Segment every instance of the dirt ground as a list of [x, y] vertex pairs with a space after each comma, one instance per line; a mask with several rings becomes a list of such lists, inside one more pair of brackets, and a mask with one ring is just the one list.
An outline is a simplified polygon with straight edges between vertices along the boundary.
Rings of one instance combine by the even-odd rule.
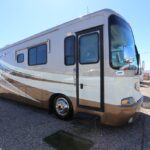
[[[144, 101], [143, 106], [139, 115], [139, 117], [134, 123], [130, 124], [120, 127], [110, 127], [101, 125], [97, 123], [97, 118], [92, 116], [78, 116], [71, 120], [66, 122], [58, 119], [52, 114], [48, 114], [47, 111], [15, 102], [8, 100], [0, 99], [0, 149], [5, 150], [45, 150], [54, 149], [53, 147], [44, 142], [44, 138], [58, 131], [62, 130], [73, 135], [89, 140], [93, 143], [92, 150], [150, 150], [150, 86], [149, 82], [143, 82], [141, 85], [141, 90], [144, 96]], [[71, 145], [68, 150], [77, 150], [75, 145]], [[61, 150], [65, 150], [62, 145]], [[82, 146], [81, 145], [81, 149], [84, 150]], [[61, 143], [58, 138], [59, 144]], [[68, 141], [65, 142], [69, 145]]]

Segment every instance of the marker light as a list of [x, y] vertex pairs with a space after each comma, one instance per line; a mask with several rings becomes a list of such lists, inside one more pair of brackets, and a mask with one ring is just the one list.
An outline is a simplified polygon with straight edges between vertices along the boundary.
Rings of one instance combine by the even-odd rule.
[[125, 98], [121, 100], [121, 105], [131, 105], [135, 103], [135, 101], [133, 97], [127, 97], [129, 98]]

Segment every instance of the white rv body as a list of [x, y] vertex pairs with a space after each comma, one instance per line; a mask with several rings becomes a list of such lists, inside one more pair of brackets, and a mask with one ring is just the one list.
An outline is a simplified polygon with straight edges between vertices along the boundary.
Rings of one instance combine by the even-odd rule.
[[[79, 18], [55, 27], [8, 46], [5, 47], [0, 50], [0, 95], [3, 97], [7, 97], [19, 101], [21, 101], [41, 107], [49, 109], [51, 102], [56, 96], [61, 95], [66, 96], [72, 103], [74, 113], [81, 112], [93, 113], [102, 117], [102, 121], [106, 124], [118, 125], [127, 122], [135, 113], [139, 107], [138, 101], [142, 98], [141, 94], [139, 90], [139, 79], [138, 75], [135, 75], [135, 71], [127, 70], [113, 69], [110, 65], [109, 59], [110, 55], [109, 46], [109, 39], [108, 20], [109, 16], [114, 15], [122, 17], [113, 11], [106, 9]], [[97, 63], [82, 64], [78, 62], [79, 56], [79, 41], [82, 36], [91, 34], [93, 33], [99, 37], [99, 59]], [[29, 65], [29, 49], [46, 43], [47, 49], [47, 60], [45, 64], [37, 65]], [[75, 57], [75, 63], [72, 65], [65, 65], [64, 60], [64, 39], [70, 36], [74, 36], [76, 38]], [[131, 105], [122, 106], [122, 100], [131, 97], [135, 100]], [[24, 55], [24, 60], [21, 64], [17, 62], [17, 57], [20, 53]], [[81, 38], [81, 42], [85, 43], [85, 40]], [[100, 61], [102, 56], [102, 62]]]

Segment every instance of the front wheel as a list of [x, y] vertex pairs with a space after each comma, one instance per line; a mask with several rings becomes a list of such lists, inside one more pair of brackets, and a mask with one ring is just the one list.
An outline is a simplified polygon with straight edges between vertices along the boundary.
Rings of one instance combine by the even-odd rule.
[[63, 119], [68, 119], [72, 117], [73, 113], [73, 109], [72, 104], [70, 100], [64, 96], [57, 96], [54, 100], [53, 106], [54, 110], [55, 113], [58, 118]]

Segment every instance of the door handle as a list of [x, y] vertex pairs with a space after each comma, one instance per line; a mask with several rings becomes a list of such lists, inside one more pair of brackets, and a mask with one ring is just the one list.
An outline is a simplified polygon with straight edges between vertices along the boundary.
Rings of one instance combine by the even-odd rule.
[[73, 68], [73, 72], [76, 73], [76, 68], [77, 67]]
[[83, 84], [81, 82], [80, 87], [80, 89], [83, 89]]

